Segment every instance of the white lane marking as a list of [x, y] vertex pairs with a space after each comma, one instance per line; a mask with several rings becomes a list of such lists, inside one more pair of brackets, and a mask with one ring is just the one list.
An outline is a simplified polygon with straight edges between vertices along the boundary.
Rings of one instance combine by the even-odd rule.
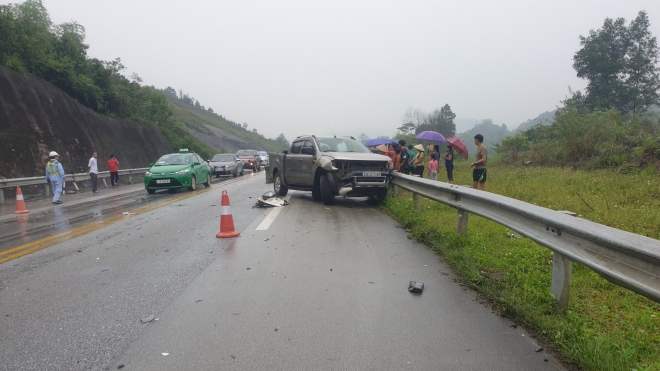
[[[259, 225], [256, 229], [257, 230], [267, 230], [274, 221], [278, 214], [282, 211], [283, 207], [275, 207], [266, 217]], [[289, 197], [290, 196], [287, 196], [283, 198], [283, 199], [288, 201]]]

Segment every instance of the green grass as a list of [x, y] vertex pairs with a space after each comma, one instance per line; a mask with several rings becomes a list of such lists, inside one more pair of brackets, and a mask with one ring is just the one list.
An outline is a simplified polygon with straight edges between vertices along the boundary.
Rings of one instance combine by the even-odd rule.
[[[411, 236], [434, 249], [473, 287], [484, 295], [493, 299], [501, 312], [534, 330], [567, 360], [587, 370], [660, 370], [660, 305], [630, 291], [614, 285], [580, 264], [574, 264], [569, 309], [565, 315], [559, 312], [549, 291], [552, 267], [552, 252], [526, 238], [509, 238], [506, 227], [471, 214], [467, 236], [455, 236], [457, 210], [433, 201], [422, 198], [422, 213], [415, 212], [411, 193], [400, 192], [399, 197], [388, 199], [384, 207], [399, 221], [411, 230]], [[574, 171], [569, 169], [512, 167], [499, 166], [489, 169], [487, 186], [489, 191], [555, 210], [570, 210], [578, 213], [581, 218], [658, 239], [660, 235], [660, 183], [653, 170], [623, 175], [608, 171]], [[471, 184], [471, 172], [466, 163], [460, 162], [454, 172], [455, 184]], [[447, 179], [442, 169], [438, 178]]]

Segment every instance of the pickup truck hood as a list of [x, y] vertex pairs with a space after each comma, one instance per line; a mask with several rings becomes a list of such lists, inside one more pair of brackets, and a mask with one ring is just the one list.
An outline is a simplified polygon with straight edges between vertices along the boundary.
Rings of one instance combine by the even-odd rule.
[[357, 161], [388, 161], [391, 159], [387, 156], [371, 153], [345, 152], [323, 152], [322, 155], [331, 157], [336, 160]]

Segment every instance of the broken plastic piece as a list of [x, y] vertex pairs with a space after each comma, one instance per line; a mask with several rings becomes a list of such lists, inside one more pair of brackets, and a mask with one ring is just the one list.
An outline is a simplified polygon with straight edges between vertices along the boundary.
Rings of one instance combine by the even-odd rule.
[[146, 317], [141, 320], [142, 323], [147, 323], [152, 321], [155, 317], [155, 315], [154, 314], [150, 314], [150, 315]]
[[413, 293], [422, 293], [424, 287], [424, 283], [422, 282], [415, 281], [411, 281], [409, 282], [408, 291], [409, 291]]

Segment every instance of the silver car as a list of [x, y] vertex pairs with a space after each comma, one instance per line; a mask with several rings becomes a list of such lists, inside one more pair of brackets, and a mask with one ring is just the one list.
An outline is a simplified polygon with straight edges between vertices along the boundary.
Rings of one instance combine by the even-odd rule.
[[269, 156], [267, 152], [263, 151], [259, 151], [258, 154], [260, 156], [261, 160], [261, 166], [268, 166], [269, 160]]
[[211, 169], [211, 174], [219, 177], [222, 175], [233, 175], [234, 178], [238, 175], [243, 175], [243, 161], [238, 158], [235, 154], [217, 154], [209, 161], [209, 165]]

